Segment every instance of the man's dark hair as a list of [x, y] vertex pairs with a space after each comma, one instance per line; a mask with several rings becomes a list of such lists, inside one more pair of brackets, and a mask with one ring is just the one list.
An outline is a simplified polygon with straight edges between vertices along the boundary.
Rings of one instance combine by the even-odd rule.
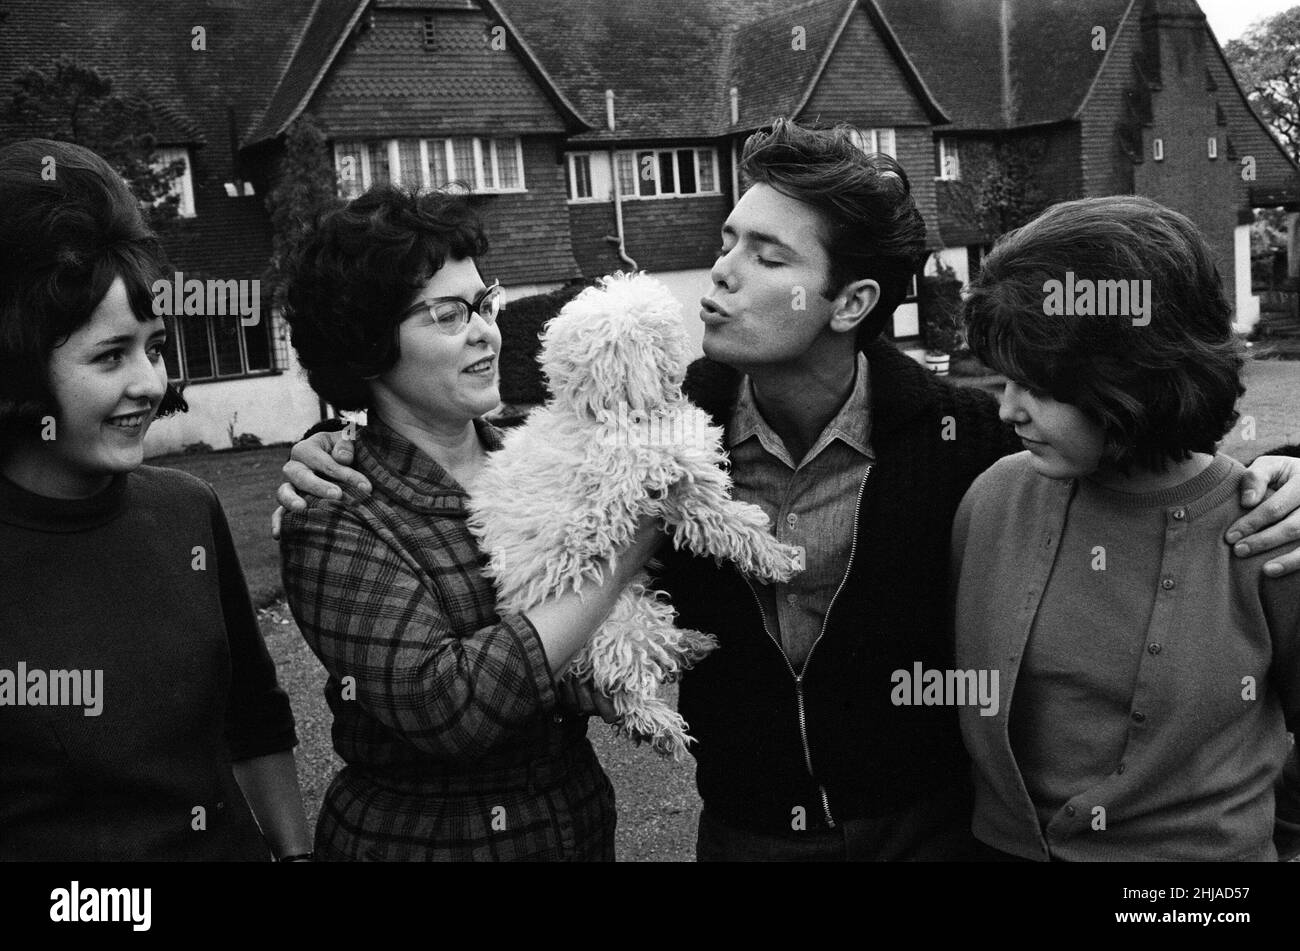
[[[103, 158], [79, 145], [45, 139], [28, 139], [0, 148], [0, 445], [19, 438], [35, 438], [45, 416], [59, 417], [59, 409], [48, 383], [48, 364], [52, 351], [87, 323], [117, 277], [122, 278], [133, 313], [142, 322], [154, 319], [152, 285], [159, 278], [171, 276], [167, 256], [142, 216], [140, 205], [121, 177]], [[179, 392], [169, 384], [156, 416], [162, 417], [188, 408]]]
[[[1107, 455], [1123, 473], [1134, 466], [1157, 472], [1195, 452], [1211, 453], [1238, 417], [1234, 408], [1242, 387], [1243, 347], [1231, 327], [1231, 309], [1207, 243], [1190, 219], [1144, 197], [1113, 196], [1060, 203], [998, 241], [971, 285], [964, 307], [969, 345], [978, 358], [1020, 384], [1075, 406], [1106, 431]], [[1150, 281], [1148, 324], [1136, 326], [1131, 315], [1045, 314], [1062, 308], [1045, 306], [1051, 281], [1066, 282], [1069, 271], [1076, 281]]]
[[925, 259], [926, 227], [911, 195], [909, 179], [898, 161], [881, 153], [865, 154], [854, 141], [855, 130], [845, 123], [828, 128], [802, 126], [787, 119], [777, 119], [770, 132], [757, 132], [746, 141], [741, 158], [741, 170], [749, 184], [762, 183], [787, 196], [816, 207], [825, 221], [825, 247], [830, 260], [830, 273], [821, 295], [833, 300], [848, 283], [871, 278], [880, 285], [880, 300], [859, 327], [858, 340], [862, 344], [876, 337], [885, 327]]
[[285, 316], [292, 329], [292, 341], [314, 391], [341, 411], [369, 408], [370, 392], [365, 381], [394, 367], [400, 356], [397, 331], [411, 296], [443, 266], [447, 259], [481, 258], [488, 248], [477, 214], [465, 198], [443, 192], [419, 193], [386, 185], [374, 187], [351, 202], [324, 210], [287, 262]]

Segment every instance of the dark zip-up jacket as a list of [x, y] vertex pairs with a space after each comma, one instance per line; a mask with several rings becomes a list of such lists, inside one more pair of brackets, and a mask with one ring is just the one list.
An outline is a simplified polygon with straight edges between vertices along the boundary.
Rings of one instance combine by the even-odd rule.
[[[953, 707], [895, 705], [893, 672], [953, 668], [947, 565], [952, 519], [970, 483], [1001, 456], [1022, 449], [1012, 430], [999, 421], [996, 401], [985, 391], [955, 387], [939, 379], [884, 340], [864, 346], [870, 368], [873, 464], [860, 488], [855, 536], [848, 565], [820, 636], [798, 677], [765, 625], [755, 592], [734, 567], [678, 552], [665, 553], [657, 584], [669, 592], [679, 613], [678, 626], [715, 633], [721, 647], [682, 678], [679, 706], [694, 735], [698, 790], [710, 812], [734, 827], [788, 833], [803, 816], [809, 828], [828, 827], [847, 819], [873, 817], [901, 810], [954, 783], [967, 783], [969, 768]], [[736, 371], [705, 358], [691, 365], [685, 387], [688, 396], [724, 427], [729, 424], [742, 377]]]

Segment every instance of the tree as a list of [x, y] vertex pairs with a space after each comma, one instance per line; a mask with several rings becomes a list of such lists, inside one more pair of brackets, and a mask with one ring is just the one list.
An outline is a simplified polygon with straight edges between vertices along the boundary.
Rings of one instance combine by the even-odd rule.
[[1257, 22], [1240, 39], [1231, 41], [1225, 47], [1225, 53], [1236, 75], [1241, 82], [1251, 103], [1293, 158], [1300, 162], [1300, 5]]
[[[1238, 40], [1230, 41], [1224, 48], [1231, 67], [1245, 89], [1249, 100], [1283, 147], [1295, 161], [1300, 161], [1300, 5], [1257, 22]], [[1271, 287], [1277, 283], [1276, 256], [1287, 248], [1287, 213], [1280, 209], [1255, 209], [1255, 224], [1251, 235], [1253, 272], [1257, 282]]]
[[14, 80], [15, 90], [2, 113], [8, 139], [49, 138], [81, 145], [97, 153], [119, 171], [143, 206], [148, 222], [159, 232], [169, 231], [177, 219], [179, 196], [173, 193], [174, 184], [185, 168], [183, 160], [160, 164], [156, 157], [157, 133], [162, 119], [157, 106], [144, 97], [116, 93], [113, 80], [98, 70], [64, 55], [44, 69], [34, 66], [23, 69]]
[[285, 150], [276, 183], [267, 195], [266, 204], [273, 228], [273, 238], [271, 262], [264, 278], [275, 301], [282, 304], [284, 269], [287, 259], [321, 210], [335, 202], [338, 194], [338, 179], [331, 160], [325, 135], [309, 114], [305, 114], [290, 125], [286, 133]]
[[1042, 160], [1042, 145], [1034, 140], [999, 140], [995, 142], [971, 142], [963, 144], [962, 158], [963, 180], [946, 182], [949, 208], [952, 213], [991, 242], [1000, 235], [1026, 224], [1046, 208], [1047, 200], [1037, 181], [1036, 167]]

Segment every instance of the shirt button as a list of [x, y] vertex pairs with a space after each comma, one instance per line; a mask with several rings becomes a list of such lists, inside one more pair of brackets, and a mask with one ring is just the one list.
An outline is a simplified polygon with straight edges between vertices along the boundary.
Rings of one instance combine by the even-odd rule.
[[1145, 714], [1144, 714], [1139, 711], [1135, 711], [1130, 715], [1133, 722], [1141, 724], [1146, 720]]
[[798, 521], [798, 516], [794, 513], [789, 513], [786, 517], [787, 526], [792, 529], [795, 527]]
[[1158, 643], [1152, 643], [1148, 645], [1147, 651], [1152, 655], [1156, 655], [1160, 653], [1163, 647]]
[[1184, 520], [1186, 513], [1184, 508], [1178, 508], [1173, 511], [1172, 515], [1174, 519], [1179, 520]]
[[1072, 817], [1076, 816], [1076, 811], [1075, 807], [1071, 805], [1067, 805], [1065, 808], [1065, 812], [1067, 816]]
[[1161, 587], [1165, 590], [1172, 590], [1175, 586], [1175, 581], [1171, 578], [1165, 577], [1161, 582]]
[[796, 594], [791, 593], [786, 596], [786, 600], [788, 604], [792, 606], [796, 604], [798, 599]]

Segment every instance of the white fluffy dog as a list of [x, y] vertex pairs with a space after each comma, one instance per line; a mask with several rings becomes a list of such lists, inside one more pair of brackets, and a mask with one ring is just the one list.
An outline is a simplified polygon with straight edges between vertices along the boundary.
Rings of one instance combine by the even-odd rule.
[[[642, 274], [630, 276], [619, 273], [580, 293], [544, 328], [540, 360], [553, 397], [506, 437], [503, 449], [491, 455], [472, 492], [470, 525], [491, 557], [487, 571], [497, 584], [501, 612], [525, 612], [546, 598], [601, 578], [601, 563], [630, 541], [642, 514], [657, 516], [677, 546], [735, 564], [762, 581], [786, 581], [794, 573], [797, 549], [776, 542], [761, 508], [730, 499], [720, 427], [710, 425], [706, 414], [682, 397], [687, 345], [680, 307], [662, 284]], [[623, 591], [612, 613], [570, 665], [567, 674], [590, 682], [613, 700], [621, 732], [679, 760], [690, 742], [685, 721], [657, 693], [657, 689], [717, 646], [712, 636], [672, 626], [676, 612], [663, 594], [647, 590], [644, 572]]]

